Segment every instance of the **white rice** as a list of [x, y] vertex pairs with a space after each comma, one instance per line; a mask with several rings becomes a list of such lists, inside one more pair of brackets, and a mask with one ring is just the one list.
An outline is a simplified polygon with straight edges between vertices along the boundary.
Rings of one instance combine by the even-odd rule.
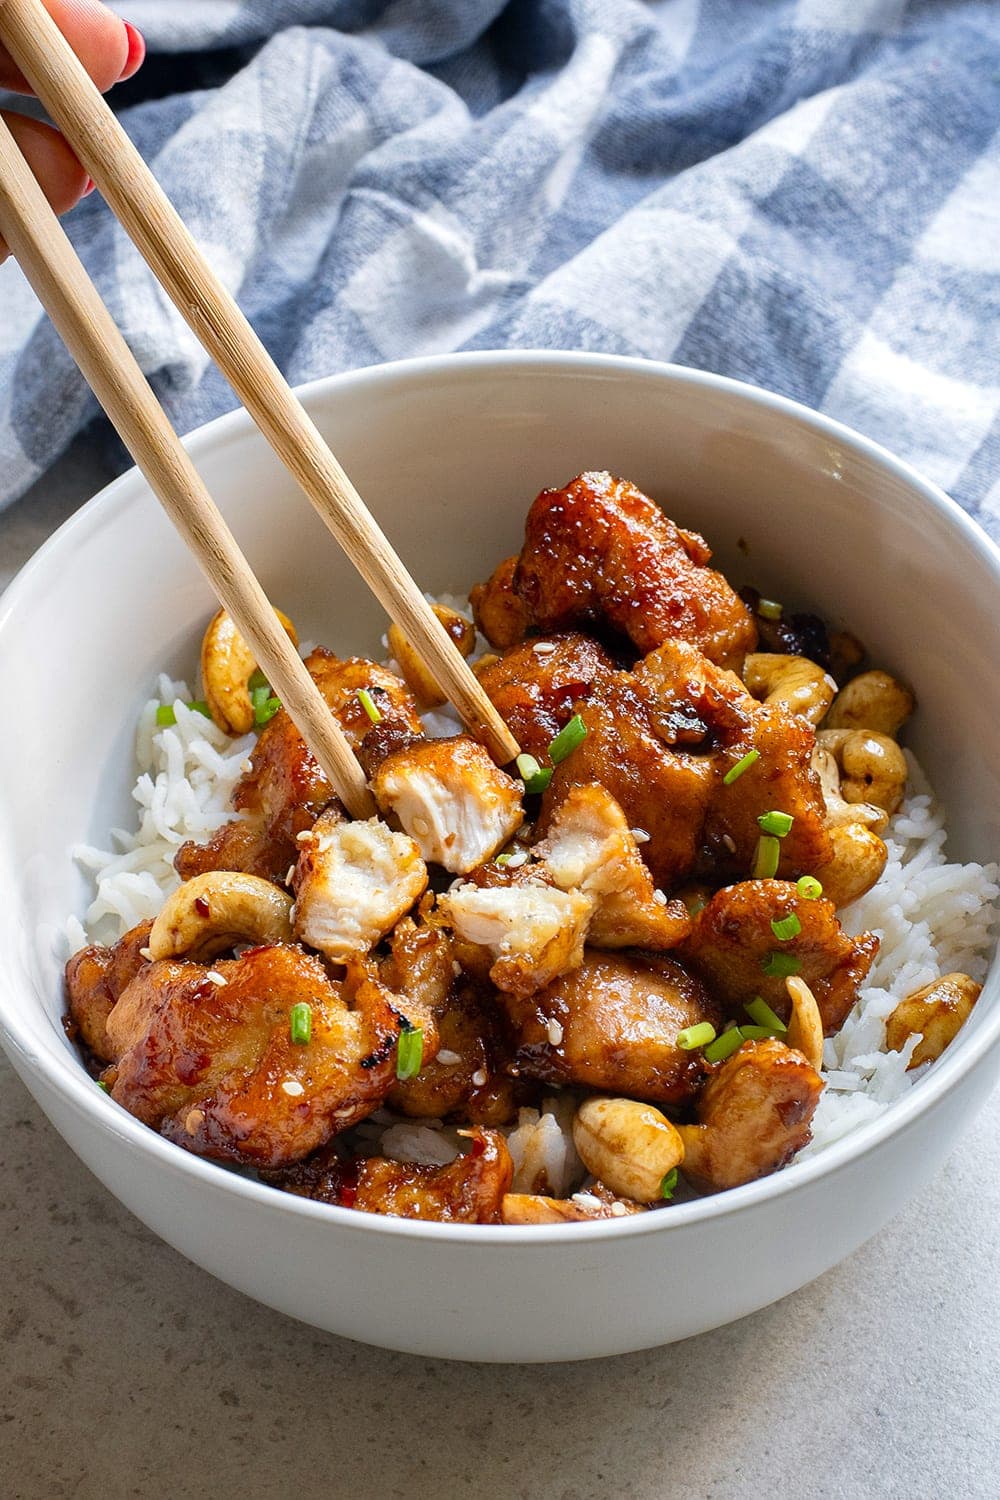
[[[945, 859], [945, 817], [915, 759], [907, 752], [910, 775], [907, 797], [887, 830], [888, 864], [878, 886], [839, 914], [846, 932], [875, 931], [882, 943], [867, 984], [839, 1034], [824, 1044], [825, 1089], [813, 1122], [813, 1139], [799, 1157], [815, 1153], [881, 1114], [928, 1070], [906, 1068], [920, 1038], [911, 1036], [901, 1053], [885, 1050], [885, 1020], [902, 997], [948, 972], [961, 971], [981, 982], [993, 951], [1000, 872], [997, 865], [955, 864]], [[201, 841], [234, 816], [229, 806], [232, 789], [254, 751], [255, 735], [233, 741], [201, 714], [188, 708], [188, 686], [162, 675], [139, 719], [135, 744], [139, 775], [132, 794], [141, 814], [135, 832], [113, 829], [111, 851], [78, 844], [72, 854], [93, 876], [98, 890], [82, 925], [74, 918], [66, 925], [71, 953], [87, 942], [112, 942], [137, 923], [155, 915], [167, 894], [179, 884], [172, 862], [179, 845], [190, 838]], [[573, 1146], [570, 1127], [575, 1101], [569, 1093], [545, 1099], [541, 1111], [522, 1109], [508, 1137], [515, 1164], [514, 1191], [527, 1191], [544, 1175], [554, 1196], [562, 1196], [583, 1182], [585, 1173]], [[402, 1120], [383, 1110], [359, 1128], [360, 1138], [396, 1160], [442, 1165], [454, 1159], [461, 1145], [456, 1132], [435, 1122]], [[453, 710], [447, 706], [422, 716], [429, 735], [451, 735], [462, 727]], [[176, 725], [157, 729], [156, 709], [172, 703]], [[467, 598], [440, 594], [434, 601], [468, 614]], [[489, 648], [480, 636], [475, 655]]]

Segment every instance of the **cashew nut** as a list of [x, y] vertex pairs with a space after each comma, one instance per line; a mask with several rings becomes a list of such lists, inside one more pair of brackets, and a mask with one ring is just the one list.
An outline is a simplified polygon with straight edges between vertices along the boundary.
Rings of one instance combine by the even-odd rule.
[[823, 895], [838, 908], [848, 905], [872, 888], [881, 876], [888, 859], [888, 852], [884, 842], [873, 829], [861, 823], [840, 823], [828, 828], [832, 849], [831, 857], [813, 871], [823, 888]]
[[910, 688], [883, 671], [873, 670], [861, 674], [851, 680], [837, 694], [829, 710], [824, 728], [863, 729], [875, 730], [894, 739], [901, 726], [915, 710], [915, 698]]
[[292, 941], [290, 896], [266, 879], [238, 871], [209, 871], [188, 880], [169, 896], [153, 924], [147, 946], [152, 960], [183, 956], [203, 963], [240, 943], [269, 944]]
[[785, 1040], [786, 1045], [800, 1052], [817, 1072], [821, 1069], [823, 1057], [823, 1026], [817, 1003], [811, 989], [800, 977], [788, 977], [785, 982], [792, 1008]]
[[937, 1059], [953, 1039], [970, 1014], [983, 988], [964, 973], [950, 973], [914, 992], [899, 1003], [886, 1021], [886, 1042], [890, 1050], [899, 1051], [911, 1034], [920, 1033], [922, 1038], [908, 1065], [908, 1070]]
[[646, 1204], [660, 1201], [664, 1177], [683, 1161], [684, 1149], [679, 1133], [658, 1109], [627, 1098], [590, 1098], [580, 1105], [573, 1123], [573, 1138], [578, 1154], [590, 1172], [615, 1193]]
[[790, 713], [804, 718], [813, 725], [818, 724], [834, 700], [837, 689], [836, 682], [821, 666], [806, 657], [776, 653], [752, 653], [746, 657], [743, 670], [744, 683], [751, 694], [767, 703], [778, 704]]
[[[388, 646], [410, 688], [423, 708], [435, 708], [446, 701], [438, 685], [414, 647], [397, 625], [393, 624], [388, 631]], [[468, 658], [475, 646], [476, 634], [475, 626], [463, 616], [445, 606], [434, 604], [432, 609], [463, 657]]]
[[869, 803], [891, 815], [901, 805], [905, 792], [908, 770], [905, 757], [894, 739], [878, 731], [842, 729], [822, 729], [817, 732], [817, 744], [834, 756], [840, 770], [840, 797], [849, 804]]
[[[247, 682], [256, 669], [256, 663], [248, 645], [225, 610], [220, 609], [210, 621], [203, 638], [201, 650], [201, 673], [204, 692], [213, 721], [225, 732], [234, 735], [244, 735], [252, 729], [255, 721], [254, 710]], [[275, 614], [294, 645], [298, 644], [297, 634], [291, 620], [278, 609]]]
[[880, 832], [888, 825], [888, 814], [883, 808], [872, 803], [860, 802], [848, 802], [842, 794], [840, 768], [834, 755], [827, 747], [817, 743], [811, 758], [811, 767], [819, 779], [826, 810], [826, 826], [829, 831], [842, 825], [859, 824]]

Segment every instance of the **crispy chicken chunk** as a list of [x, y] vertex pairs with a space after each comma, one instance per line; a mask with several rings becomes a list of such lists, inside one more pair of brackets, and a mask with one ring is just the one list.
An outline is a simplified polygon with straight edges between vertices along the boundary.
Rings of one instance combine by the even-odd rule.
[[470, 1149], [447, 1165], [437, 1167], [402, 1163], [379, 1157], [346, 1162], [327, 1150], [290, 1171], [266, 1178], [275, 1186], [316, 1200], [375, 1214], [437, 1222], [499, 1223], [501, 1206], [512, 1179], [512, 1162], [503, 1136], [497, 1132], [478, 1128], [465, 1132], [471, 1139]]
[[[296, 834], [310, 828], [323, 807], [333, 798], [333, 790], [285, 710], [281, 709], [262, 731], [251, 758], [251, 769], [239, 779], [233, 794], [233, 807], [246, 815], [245, 820], [224, 825], [203, 845], [187, 843], [178, 851], [174, 864], [183, 881], [211, 869], [239, 869], [280, 883], [297, 856]], [[304, 662], [356, 751], [372, 724], [356, 695], [366, 687], [387, 722], [415, 735], [423, 732], [414, 698], [404, 683], [387, 669], [362, 657], [341, 660], [323, 648], [316, 648]]]
[[824, 1082], [801, 1054], [773, 1038], [745, 1043], [718, 1067], [706, 1084], [697, 1102], [698, 1125], [678, 1126], [686, 1149], [680, 1171], [700, 1185], [714, 1191], [735, 1187], [774, 1172], [787, 1163], [811, 1138], [810, 1125]]
[[[785, 986], [786, 969], [770, 975], [765, 969], [775, 954], [798, 965], [795, 970], [814, 993], [826, 1036], [835, 1033], [843, 1023], [878, 951], [879, 939], [870, 932], [852, 938], [843, 932], [832, 903], [824, 899], [808, 900], [801, 898], [794, 883], [776, 880], [752, 880], [721, 889], [695, 917], [691, 935], [682, 946], [683, 958], [703, 979], [715, 997], [733, 1013], [760, 995], [783, 1020], [789, 1016], [790, 1005]], [[795, 915], [801, 930], [789, 940], [779, 940], [771, 924]]]
[[622, 809], [607, 790], [595, 783], [571, 787], [549, 818], [547, 837], [532, 851], [543, 860], [546, 872], [560, 890], [577, 889], [592, 900], [593, 907], [587, 928], [587, 943], [596, 948], [634, 947], [661, 951], [676, 946], [690, 931], [690, 917], [681, 901], [670, 901], [656, 889]]
[[647, 1211], [646, 1205], [614, 1195], [599, 1182], [590, 1188], [563, 1199], [530, 1193], [507, 1193], [502, 1203], [502, 1223], [518, 1225], [580, 1222], [627, 1217]]
[[528, 608], [533, 622], [544, 630], [605, 623], [629, 638], [643, 654], [677, 637], [691, 642], [713, 661], [737, 665], [757, 641], [753, 617], [722, 575], [706, 566], [712, 553], [700, 536], [680, 529], [631, 483], [602, 472], [582, 474], [561, 490], [543, 490], [533, 503], [526, 522], [525, 539], [513, 581], [514, 591]]
[[518, 1036], [515, 1066], [526, 1077], [562, 1084], [576, 1084], [651, 1102], [676, 1104], [692, 1096], [698, 1089], [706, 1067], [699, 1052], [682, 1050], [677, 1043], [678, 1032], [701, 1021], [719, 1022], [719, 1013], [702, 984], [669, 958], [601, 953], [587, 950], [582, 966], [526, 1000], [504, 997], [503, 1003]]
[[297, 938], [337, 961], [369, 952], [421, 897], [427, 885], [427, 871], [416, 844], [405, 834], [393, 832], [377, 818], [353, 822], [345, 820], [336, 808], [324, 811], [310, 830], [299, 835], [300, 856], [292, 882], [295, 898], [293, 930]]
[[458, 885], [438, 901], [442, 920], [453, 928], [462, 942], [486, 949], [490, 959], [489, 977], [498, 989], [520, 996], [529, 995], [582, 963], [584, 941], [595, 902], [581, 891], [564, 891], [538, 880], [515, 884], [482, 887], [469, 883]]
[[[143, 967], [123, 992], [108, 1019], [107, 1032], [118, 1065], [109, 1076], [113, 1098], [141, 1120], [196, 1154], [253, 1165], [276, 1166], [302, 1158], [336, 1133], [360, 1121], [380, 1105], [393, 1081], [400, 1020], [399, 1003], [364, 966], [355, 965], [342, 982], [331, 981], [319, 960], [288, 944], [249, 949], [240, 959], [219, 962], [213, 971], [191, 962], [166, 960]], [[291, 1041], [290, 1010], [299, 1001], [310, 1007], [311, 1036], [305, 1045]]]
[[616, 676], [613, 660], [597, 642], [578, 632], [567, 632], [522, 643], [480, 671], [480, 683], [526, 753], [543, 754], [553, 738], [572, 716], [578, 704]]
[[375, 769], [371, 779], [372, 791], [383, 814], [394, 816], [417, 844], [424, 861], [438, 863], [455, 875], [468, 872], [491, 857], [510, 838], [523, 821], [520, 784], [495, 765], [484, 747], [468, 737], [456, 736], [451, 738], [419, 741], [388, 754]]
[[92, 945], [79, 950], [67, 963], [65, 977], [69, 1022], [76, 1030], [84, 1044], [100, 1061], [110, 1062], [114, 1055], [106, 1030], [107, 1019], [120, 995], [147, 961], [142, 952], [148, 943], [152, 922], [146, 921], [129, 930], [111, 947]]
[[514, 590], [514, 577], [519, 558], [515, 555], [506, 559], [499, 565], [486, 583], [475, 586], [470, 592], [470, 602], [478, 629], [495, 648], [503, 650], [522, 640], [531, 622], [530, 612]]

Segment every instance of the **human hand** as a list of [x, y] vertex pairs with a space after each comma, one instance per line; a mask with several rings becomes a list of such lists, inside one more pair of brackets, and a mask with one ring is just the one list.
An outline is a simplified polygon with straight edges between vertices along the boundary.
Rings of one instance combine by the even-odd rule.
[[[102, 92], [132, 76], [139, 69], [145, 54], [145, 42], [138, 31], [95, 0], [44, 0], [45, 6]], [[56, 212], [63, 214], [94, 187], [63, 137], [50, 126], [15, 113], [3, 112], [2, 116]], [[0, 44], [0, 88], [26, 94], [32, 92], [7, 51]], [[7, 257], [7, 246], [0, 238], [0, 262]]]

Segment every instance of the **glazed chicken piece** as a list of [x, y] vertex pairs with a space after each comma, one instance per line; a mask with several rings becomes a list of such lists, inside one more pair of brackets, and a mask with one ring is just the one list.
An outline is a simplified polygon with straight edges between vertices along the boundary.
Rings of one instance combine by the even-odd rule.
[[537, 879], [512, 884], [484, 886], [468, 883], [457, 885], [439, 900], [441, 920], [453, 928], [461, 943], [486, 950], [489, 961], [488, 978], [501, 990], [517, 996], [528, 996], [582, 963], [584, 942], [594, 905], [592, 898], [579, 891], [564, 891]]
[[497, 1125], [509, 1122], [516, 1110], [517, 1084], [504, 1071], [511, 1052], [498, 1011], [482, 988], [471, 981], [456, 964], [449, 934], [441, 928], [419, 925], [407, 918], [392, 933], [390, 955], [383, 961], [380, 972], [383, 985], [403, 999], [409, 1020], [424, 1032], [423, 1058], [418, 1076], [394, 1082], [387, 1099], [388, 1107], [415, 1118], [446, 1118], [456, 1114], [475, 1124]]
[[496, 766], [484, 747], [467, 736], [412, 742], [386, 755], [373, 770], [370, 785], [381, 812], [396, 819], [417, 845], [424, 860], [439, 864], [454, 874], [464, 874], [487, 860], [511, 837], [523, 821], [522, 785]]
[[578, 709], [587, 731], [585, 739], [554, 770], [553, 778], [543, 798], [539, 832], [546, 837], [552, 818], [572, 787], [600, 784], [620, 806], [629, 827], [649, 836], [642, 844], [642, 857], [658, 887], [670, 891], [692, 871], [698, 858], [707, 809], [720, 773], [713, 757], [674, 750], [663, 742], [655, 726], [647, 692], [624, 673]]
[[[799, 896], [795, 883], [776, 880], [753, 880], [720, 889], [694, 919], [691, 935], [681, 947], [682, 958], [699, 974], [716, 998], [733, 1014], [742, 1013], [742, 1006], [759, 996], [785, 1021], [791, 1008], [784, 982], [789, 972], [799, 975], [814, 993], [827, 1037], [839, 1030], [856, 1000], [858, 987], [864, 982], [880, 945], [872, 932], [850, 937], [843, 932], [832, 903], [824, 899], [808, 900]], [[786, 941], [777, 937], [771, 925], [793, 916], [799, 921], [800, 931]]]
[[315, 1200], [374, 1214], [436, 1222], [499, 1223], [501, 1207], [512, 1178], [512, 1164], [504, 1138], [499, 1132], [476, 1128], [462, 1133], [471, 1139], [470, 1149], [445, 1166], [424, 1166], [375, 1157], [352, 1162], [342, 1160], [329, 1149], [286, 1173], [266, 1175], [272, 1185]]
[[147, 961], [143, 952], [148, 942], [153, 921], [146, 921], [128, 930], [113, 947], [94, 945], [82, 948], [67, 962], [65, 978], [69, 1023], [89, 1050], [102, 1062], [110, 1062], [114, 1055], [106, 1030], [107, 1019], [121, 994]]
[[[239, 779], [233, 794], [233, 807], [246, 815], [245, 820], [224, 825], [203, 845], [188, 842], [179, 849], [174, 865], [183, 881], [210, 869], [238, 869], [281, 883], [297, 856], [296, 835], [310, 828], [321, 810], [333, 798], [333, 790], [284, 708], [263, 729], [251, 756], [251, 768]], [[316, 648], [304, 662], [355, 751], [372, 725], [356, 693], [366, 688], [386, 722], [413, 734], [423, 734], [415, 700], [404, 683], [387, 669], [363, 658], [341, 660], [323, 648]]]
[[674, 947], [690, 932], [690, 918], [681, 901], [668, 901], [662, 891], [658, 892], [642, 859], [639, 846], [618, 803], [604, 787], [593, 783], [571, 787], [549, 817], [547, 836], [532, 852], [542, 860], [547, 874], [561, 891], [577, 890], [593, 901], [586, 936], [591, 947], [606, 948], [634, 947], [659, 951]]
[[538, 1194], [518, 1193], [507, 1193], [503, 1200], [501, 1213], [502, 1223], [518, 1225], [580, 1222], [627, 1217], [648, 1211], [646, 1205], [614, 1195], [602, 1184], [596, 1183], [591, 1187], [562, 1200]]
[[[212, 971], [186, 960], [165, 960], [144, 966], [123, 992], [107, 1021], [107, 1033], [116, 1063], [107, 1076], [113, 1098], [136, 1117], [192, 1152], [220, 1160], [273, 1167], [301, 1159], [336, 1133], [362, 1120], [382, 1103], [395, 1076], [396, 1046], [401, 1020], [400, 1002], [363, 965], [352, 965], [343, 981], [330, 981], [320, 960], [289, 944], [252, 948], [236, 960], [220, 961]], [[308, 1005], [311, 1027], [308, 1042], [293, 1042], [289, 1014], [296, 1003]]]
[[515, 555], [506, 559], [499, 565], [486, 583], [474, 586], [469, 595], [477, 628], [496, 649], [504, 650], [522, 640], [531, 622], [530, 612], [514, 590], [514, 576], [520, 559]]
[[800, 1053], [773, 1039], [745, 1042], [710, 1077], [697, 1101], [698, 1124], [678, 1126], [686, 1150], [680, 1171], [704, 1189], [715, 1191], [738, 1186], [770, 1174], [786, 1164], [811, 1138], [811, 1121], [824, 1086], [821, 1078]]
[[514, 591], [528, 609], [534, 624], [545, 631], [604, 623], [629, 638], [643, 655], [678, 637], [693, 643], [713, 661], [739, 666], [745, 653], [753, 650], [757, 635], [753, 617], [722, 575], [706, 566], [712, 553], [701, 537], [679, 528], [634, 485], [603, 472], [581, 474], [562, 490], [543, 490], [535, 500], [527, 518], [524, 543], [513, 579]]
[[717, 1025], [721, 1015], [700, 982], [669, 958], [646, 955], [619, 955], [586, 950], [582, 966], [525, 1000], [504, 996], [501, 1000], [515, 1030], [517, 1045], [513, 1066], [525, 1077], [563, 1085], [572, 1084], [655, 1103], [677, 1104], [691, 1097], [699, 1087], [707, 1066], [698, 1051], [685, 1051], [677, 1045], [678, 1032], [705, 1020]]
[[[761, 830], [757, 818], [775, 809], [790, 814], [793, 827], [781, 841], [779, 873], [787, 877], [812, 872], [830, 858], [831, 847], [826, 828], [826, 808], [821, 784], [812, 767], [816, 735], [807, 721], [774, 704], [758, 704], [735, 674], [718, 668], [687, 643], [671, 642], [648, 656], [635, 668], [636, 681], [651, 695], [670, 723], [687, 714], [703, 724], [716, 771], [702, 831], [705, 867], [714, 873], [738, 878], [751, 872]], [[727, 786], [724, 775], [752, 752], [758, 758]]]
[[323, 812], [310, 830], [299, 834], [300, 857], [291, 883], [296, 896], [293, 927], [295, 937], [337, 961], [368, 953], [421, 898], [428, 882], [427, 870], [414, 841], [404, 834], [392, 831], [376, 817], [363, 821], [347, 821], [335, 807]]
[[478, 676], [483, 688], [525, 752], [536, 755], [544, 754], [553, 738], [572, 716], [579, 704], [616, 677], [615, 665], [606, 651], [592, 639], [574, 631], [522, 643], [483, 669]]

